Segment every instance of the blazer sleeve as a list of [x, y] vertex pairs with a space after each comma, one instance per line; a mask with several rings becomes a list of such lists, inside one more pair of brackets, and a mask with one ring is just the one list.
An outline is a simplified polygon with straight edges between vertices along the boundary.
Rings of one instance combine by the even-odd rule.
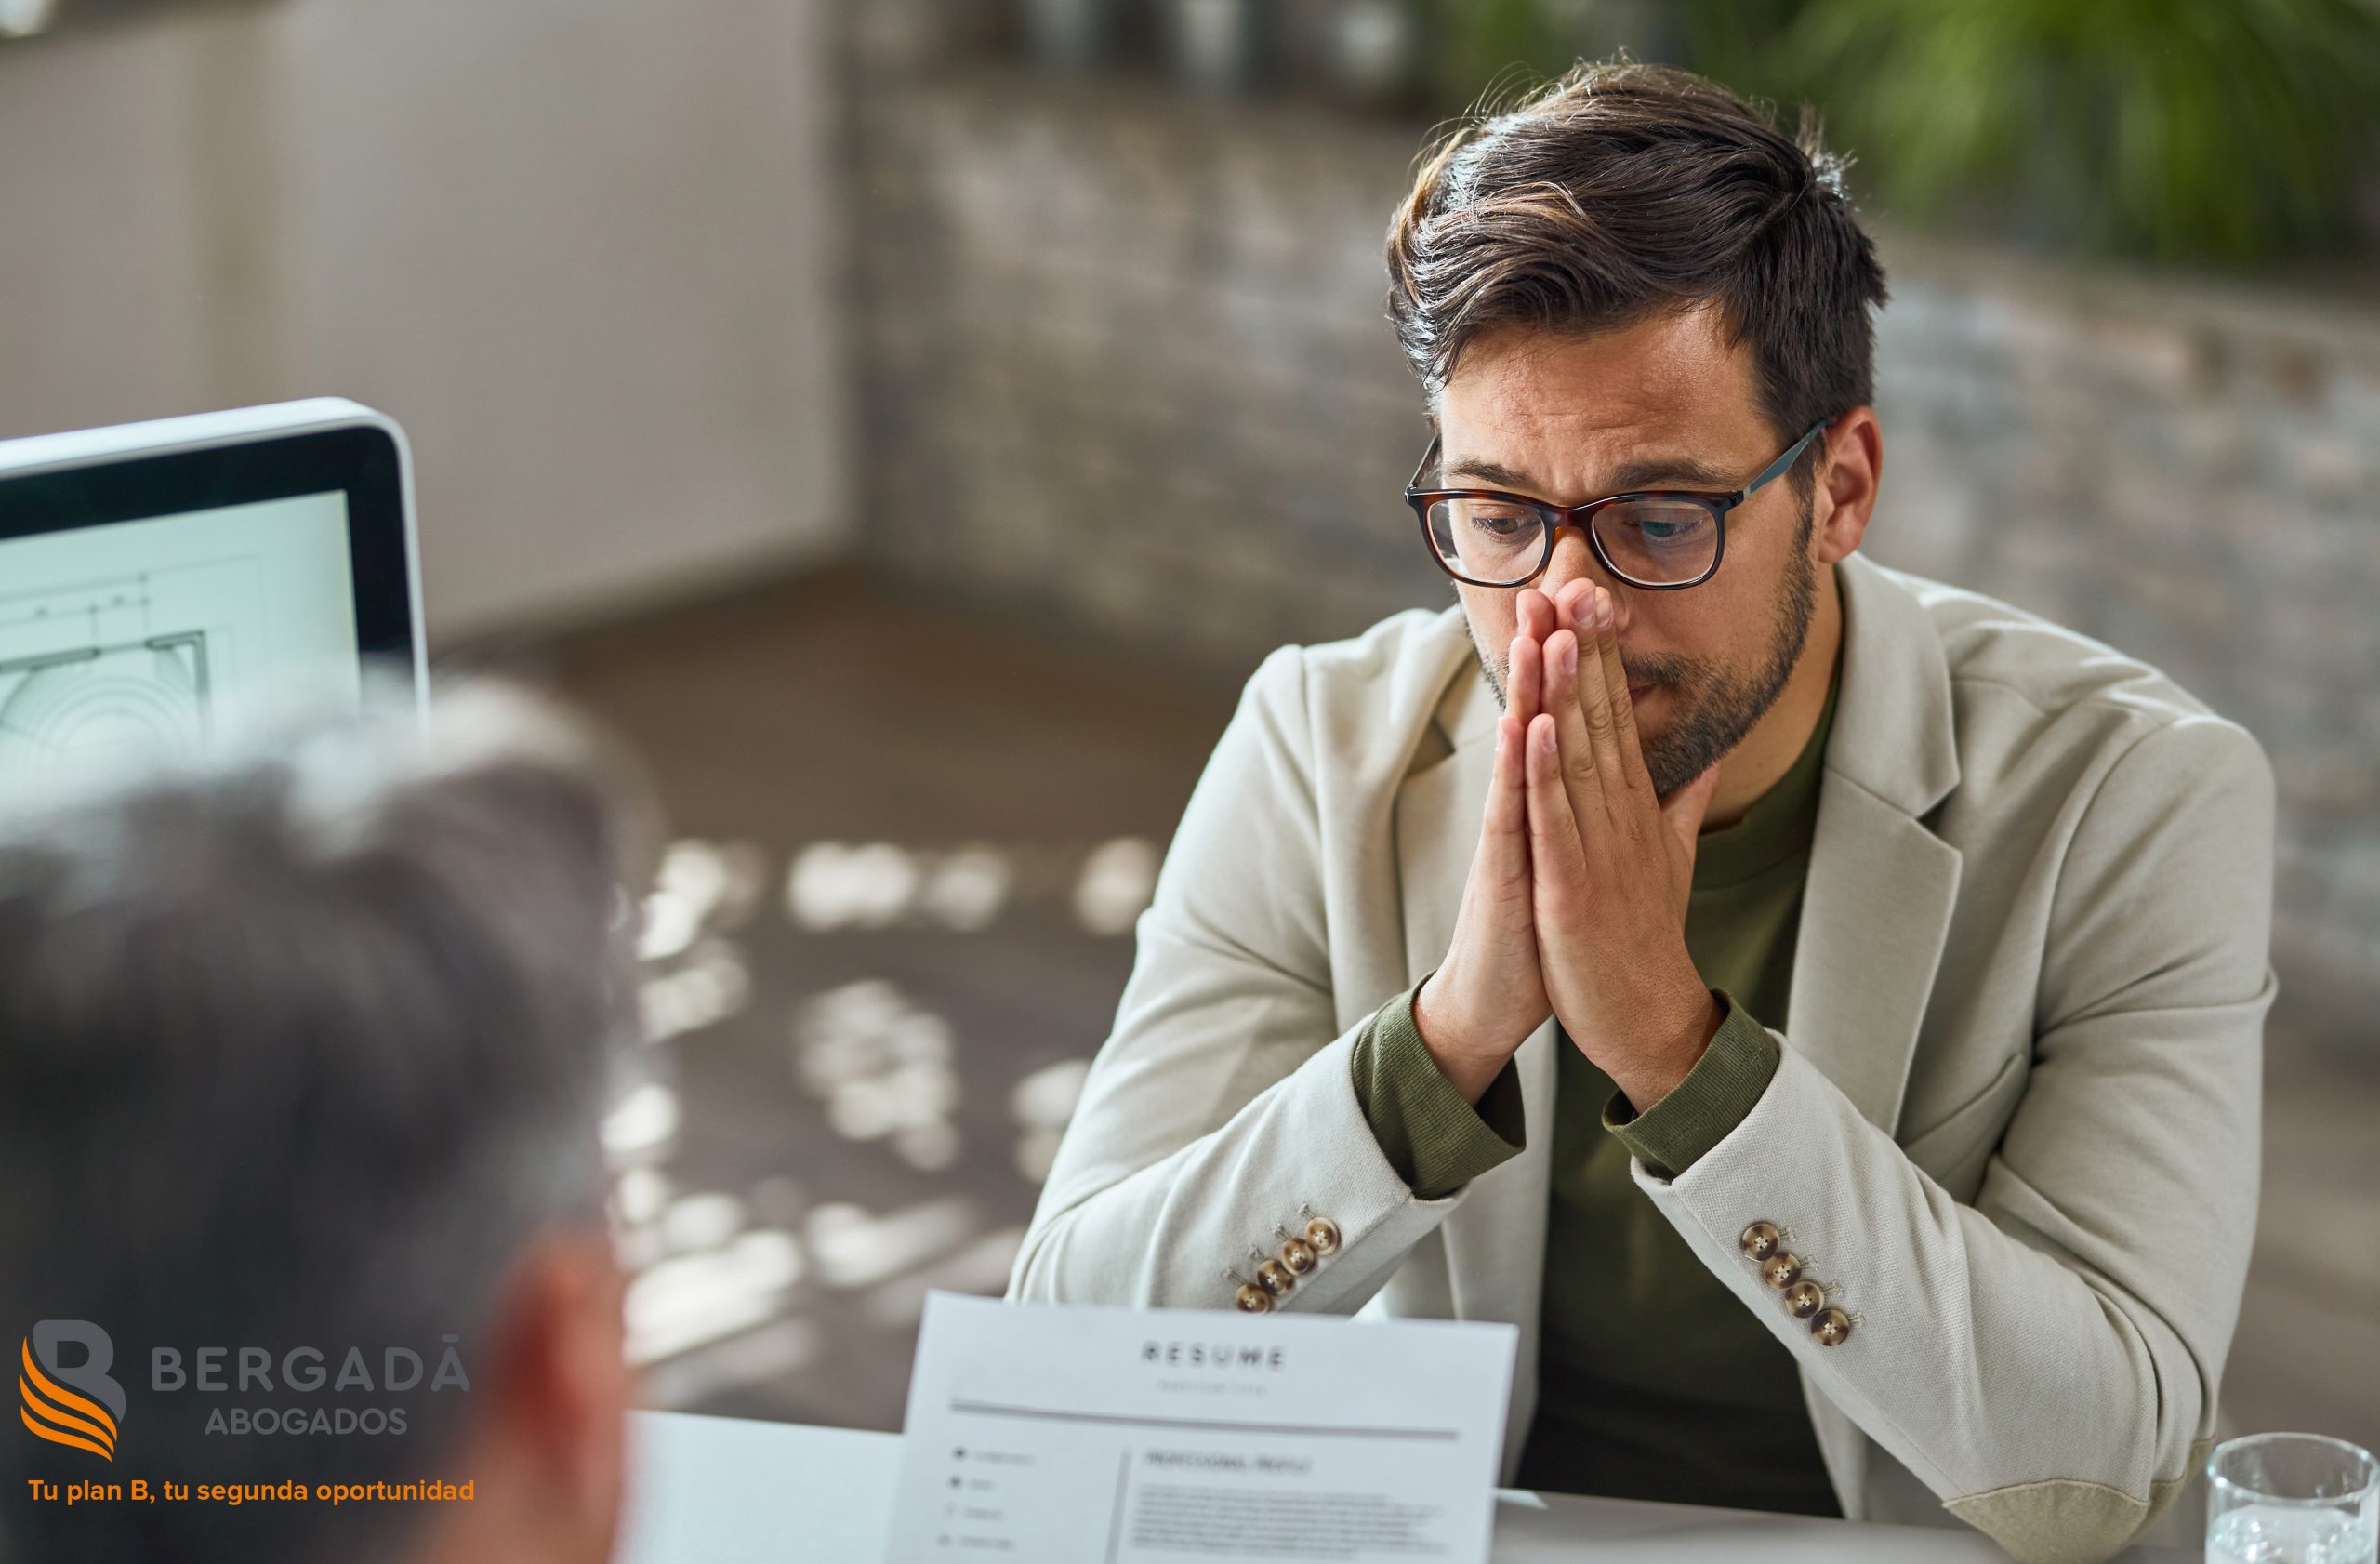
[[1387, 994], [1354, 996], [1355, 1025], [1341, 1027], [1328, 955], [1322, 853], [1302, 652], [1290, 646], [1270, 656], [1252, 678], [1190, 800], [1137, 931], [1138, 951], [1110, 1036], [1096, 1056], [1013, 1267], [1012, 1299], [1171, 1307], [1233, 1307], [1239, 1285], [1316, 1216], [1336, 1226], [1340, 1245], [1276, 1303], [1278, 1308], [1350, 1314], [1377, 1292], [1406, 1254], [1462, 1197], [1419, 1200], [1385, 1158], [1356, 1098], [1351, 1066], [1355, 1040]]
[[[1779, 1067], [1753, 1112], [1686, 1173], [1665, 1181], [1635, 1164], [1635, 1179], [1701, 1257], [1785, 1343], [1818, 1389], [1965, 1519], [2022, 1560], [2100, 1560], [2122, 1547], [2193, 1475], [2214, 1433], [2216, 1389], [2237, 1318], [2252, 1246], [2259, 1168], [2262, 1024], [2274, 992], [2269, 960], [2274, 803], [2269, 764], [2245, 731], [2214, 718], [2189, 718], [2149, 732], [2111, 765], [2069, 842], [2052, 903], [2028, 1084], [1970, 1206], [1952, 1200], [1784, 1039]], [[1847, 1338], [1824, 1345], [1763, 1279], [1739, 1240], [1754, 1221], [1779, 1224], [1833, 1304], [1856, 1314]]]

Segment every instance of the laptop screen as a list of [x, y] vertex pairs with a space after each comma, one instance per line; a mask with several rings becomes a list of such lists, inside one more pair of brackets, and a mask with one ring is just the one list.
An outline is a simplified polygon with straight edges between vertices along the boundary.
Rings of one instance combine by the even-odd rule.
[[411, 676], [413, 643], [398, 457], [387, 434], [358, 428], [105, 462], [11, 478], [0, 470], [0, 789], [127, 749], [201, 746], [232, 708], [248, 696], [359, 699], [367, 658], [381, 657], [398, 676]]

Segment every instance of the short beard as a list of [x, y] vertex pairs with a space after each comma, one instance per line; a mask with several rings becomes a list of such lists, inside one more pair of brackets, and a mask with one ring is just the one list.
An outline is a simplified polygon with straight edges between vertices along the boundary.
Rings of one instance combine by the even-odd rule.
[[[1713, 667], [1704, 658], [1665, 654], [1624, 666], [1631, 684], [1664, 688], [1673, 693], [1673, 718], [1657, 738], [1639, 730], [1645, 763], [1657, 794], [1667, 797], [1734, 749], [1774, 705], [1799, 662], [1815, 616], [1818, 580], [1808, 551], [1815, 507], [1805, 497], [1797, 537], [1779, 585], [1776, 603], [1776, 633], [1759, 668], [1748, 677]], [[1483, 673], [1501, 707], [1510, 708], [1502, 672], [1473, 631], [1474, 645]]]

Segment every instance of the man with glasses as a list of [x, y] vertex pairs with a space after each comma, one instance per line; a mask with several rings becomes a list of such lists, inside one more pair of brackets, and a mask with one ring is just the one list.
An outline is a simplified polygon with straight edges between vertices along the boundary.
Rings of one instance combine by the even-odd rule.
[[1260, 669], [1189, 806], [1140, 934], [1139, 961], [1015, 1267], [1016, 1296], [1149, 1306], [1383, 1313], [1514, 1321], [1524, 1337], [1504, 1474], [1523, 1486], [1979, 1528], [2021, 1558], [2096, 1559], [2149, 1532], [2202, 1459], [2253, 1238], [2272, 866], [2272, 779], [2257, 744], [2149, 667], [2009, 606], [1861, 560], [1882, 467], [1870, 320], [1884, 281], [1831, 157], [1695, 77], [1623, 64], [1582, 68], [1525, 105], [1459, 129], [1426, 161], [1389, 232], [1390, 312], [1437, 431], [1405, 496], [1459, 605], [1394, 616], [1353, 643], [1278, 652]]

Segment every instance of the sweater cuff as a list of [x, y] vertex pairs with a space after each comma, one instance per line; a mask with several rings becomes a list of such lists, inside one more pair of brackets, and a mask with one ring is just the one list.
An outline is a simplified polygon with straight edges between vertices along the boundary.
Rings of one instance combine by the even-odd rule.
[[1623, 1093], [1615, 1091], [1604, 1109], [1602, 1124], [1654, 1176], [1669, 1180], [1682, 1174], [1747, 1118], [1765, 1092], [1778, 1066], [1781, 1052], [1771, 1035], [1724, 990], [1713, 990], [1726, 1014], [1704, 1053], [1682, 1082], [1639, 1115]]
[[1412, 1014], [1419, 985], [1383, 1005], [1354, 1039], [1351, 1067], [1355, 1096], [1384, 1156], [1420, 1200], [1441, 1200], [1526, 1148], [1522, 1097], [1515, 1065], [1509, 1060], [1474, 1107], [1441, 1072], [1421, 1037]]

